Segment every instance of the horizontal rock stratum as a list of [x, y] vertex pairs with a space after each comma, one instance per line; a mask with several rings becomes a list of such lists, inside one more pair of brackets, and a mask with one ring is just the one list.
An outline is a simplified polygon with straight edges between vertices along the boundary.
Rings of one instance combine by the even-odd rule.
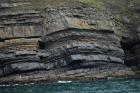
[[[61, 80], [87, 80], [106, 79], [109, 77], [116, 78], [120, 78], [135, 77], [139, 75], [140, 63], [139, 65], [140, 58], [139, 60], [140, 53], [138, 52], [140, 47], [139, 40], [139, 24], [139, 10], [140, 8], [135, 5], [136, 0], [133, 2], [124, 2], [128, 0], [118, 1], [116, 7], [112, 7], [110, 4], [103, 2], [103, 7], [99, 8], [101, 1], [92, 2], [91, 5], [79, 1], [83, 0], [75, 1], [60, 0], [54, 2], [50, 0], [9, 0], [1, 0], [0, 3], [0, 68], [0, 83], [15, 83], [38, 82], [44, 81], [49, 82]], [[130, 13], [134, 13], [136, 15], [125, 16], [128, 15], [124, 10], [120, 9], [121, 8], [120, 3], [129, 5], [129, 7], [124, 6]], [[135, 25], [133, 20], [137, 20]], [[94, 6], [97, 2], [98, 6]]]

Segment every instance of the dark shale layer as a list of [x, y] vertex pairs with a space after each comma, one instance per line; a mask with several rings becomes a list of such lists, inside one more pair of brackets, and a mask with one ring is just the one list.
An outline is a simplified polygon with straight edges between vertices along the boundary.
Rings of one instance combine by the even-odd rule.
[[57, 1], [49, 0], [1, 0], [0, 3], [0, 83], [15, 83], [38, 82], [44, 81], [49, 82], [61, 80], [94, 80], [99, 79], [118, 78], [139, 77], [140, 63], [140, 4], [139, 0], [117, 0], [119, 1], [112, 0], [108, 0], [112, 2], [104, 0], [70, 0], [55, 0]]

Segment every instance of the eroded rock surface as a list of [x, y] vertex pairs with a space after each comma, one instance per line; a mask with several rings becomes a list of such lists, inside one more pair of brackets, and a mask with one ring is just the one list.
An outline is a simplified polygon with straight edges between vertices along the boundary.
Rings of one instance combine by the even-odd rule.
[[[74, 6], [64, 6], [53, 8], [46, 6], [46, 8], [39, 10], [30, 8], [21, 10], [15, 9], [17, 6], [21, 6], [26, 5], [32, 6], [31, 0], [15, 1], [7, 2], [2, 0], [0, 3], [0, 38], [0, 83], [13, 83], [18, 82], [18, 83], [46, 81], [47, 82], [61, 80], [83, 80], [106, 79], [109, 77], [128, 77], [135, 76], [135, 72], [128, 66], [127, 62], [133, 64], [135, 69], [136, 64], [131, 62], [131, 57], [135, 57], [132, 60], [136, 59], [138, 64], [139, 60], [139, 39], [134, 40], [136, 34], [128, 36], [128, 39], [132, 37], [135, 42], [125, 38], [125, 34], [120, 34], [119, 27], [114, 20], [113, 12], [108, 9], [104, 10], [101, 10], [95, 7], [88, 6], [84, 4], [80, 3]], [[133, 49], [134, 55], [132, 53], [128, 53], [130, 48]], [[128, 20], [127, 17], [123, 17], [125, 21], [129, 22], [129, 18]], [[138, 25], [136, 32], [139, 33], [139, 27]], [[123, 48], [120, 46], [122, 41]], [[129, 54], [134, 56], [132, 56], [128, 57]], [[125, 58], [126, 55], [129, 59]], [[137, 8], [135, 10], [139, 12]], [[129, 31], [126, 32], [129, 33]], [[132, 42], [132, 44], [129, 43]]]

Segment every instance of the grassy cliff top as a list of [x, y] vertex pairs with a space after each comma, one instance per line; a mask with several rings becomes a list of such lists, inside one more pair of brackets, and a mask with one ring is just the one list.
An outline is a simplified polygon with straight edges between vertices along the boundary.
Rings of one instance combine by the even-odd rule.
[[[96, 7], [99, 9], [104, 9], [108, 8], [110, 9], [117, 10], [121, 11], [121, 14], [127, 15], [131, 17], [131, 19], [135, 19], [137, 20], [132, 14], [134, 13], [130, 11], [136, 8], [140, 9], [140, 0], [3, 0], [1, 1], [0, 2], [0, 3], [6, 1], [9, 3], [18, 3], [17, 6], [15, 6], [8, 11], [15, 11], [30, 10], [41, 10], [48, 7], [55, 7], [55, 8], [63, 6], [77, 6], [81, 4], [86, 4], [84, 5]], [[22, 2], [24, 4], [19, 4]]]
[[[126, 11], [127, 10], [129, 6], [137, 5], [138, 7], [140, 4], [140, 0], [19, 0], [17, 1], [25, 2], [25, 4], [14, 7], [15, 10], [19, 9], [20, 10], [36, 9], [38, 10], [43, 9], [47, 7], [54, 7], [58, 8], [56, 7], [67, 6], [73, 6], [77, 5], [76, 6], [80, 4], [81, 3], [82, 3], [92, 6], [96, 7], [100, 9], [103, 9], [109, 6], [118, 8], [124, 11]], [[30, 3], [27, 3], [28, 2]]]

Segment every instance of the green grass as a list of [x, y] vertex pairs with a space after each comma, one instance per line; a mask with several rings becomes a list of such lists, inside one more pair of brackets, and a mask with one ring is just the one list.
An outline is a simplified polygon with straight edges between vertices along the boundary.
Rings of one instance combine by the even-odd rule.
[[[110, 4], [110, 5], [118, 7], [123, 9], [126, 5], [126, 0], [77, 0], [80, 2], [86, 3], [93, 6], [98, 7], [96, 8], [101, 8], [101, 9], [106, 7], [106, 5]], [[129, 0], [127, 0], [127, 1], [128, 1]]]
[[94, 6], [95, 7], [100, 8], [102, 9], [106, 7], [106, 5], [110, 4], [110, 5], [121, 8], [122, 10], [126, 10], [127, 5], [126, 3], [128, 2], [132, 2], [136, 4], [139, 4], [140, 6], [140, 0], [31, 0], [31, 3], [26, 5], [23, 5], [15, 7], [15, 9], [41, 9], [45, 8], [49, 6], [50, 7], [59, 7], [64, 6], [77, 5], [77, 1], [83, 3], [84, 3], [88, 5]]
[[105, 6], [109, 4], [113, 6], [117, 7], [123, 10], [123, 11], [127, 10], [127, 8], [129, 4], [133, 4], [139, 6], [140, 6], [140, 0], [77, 0], [80, 2], [86, 3], [93, 6], [100, 8], [105, 8]]
[[79, 2], [86, 3], [95, 7], [100, 8], [104, 8], [105, 5], [104, 4], [101, 0], [78, 0]]
[[43, 9], [47, 7], [51, 7], [58, 8], [56, 7], [66, 6], [77, 5], [78, 3], [78, 1], [76, 0], [31, 0], [30, 3], [31, 4], [26, 4], [14, 7], [13, 10], [33, 10], [31, 9], [39, 10]]

